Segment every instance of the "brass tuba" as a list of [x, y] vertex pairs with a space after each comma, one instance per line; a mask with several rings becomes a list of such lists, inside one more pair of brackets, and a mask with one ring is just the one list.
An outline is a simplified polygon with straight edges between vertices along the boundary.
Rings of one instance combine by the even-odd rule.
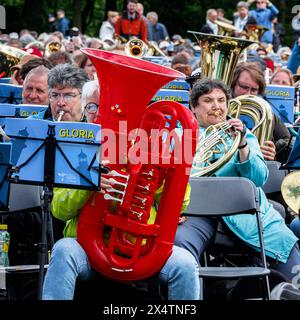
[[260, 42], [263, 35], [269, 29], [263, 26], [259, 25], [251, 24], [249, 24], [246, 26], [247, 38], [252, 41]]
[[55, 41], [51, 41], [53, 42], [50, 42], [46, 45], [45, 50], [45, 57], [48, 58], [52, 53], [60, 51], [65, 51], [64, 47], [63, 46], [60, 42]]
[[[263, 145], [264, 141], [268, 141], [271, 140], [273, 128], [273, 112], [271, 107], [269, 103], [265, 100], [257, 96], [251, 95], [243, 95], [230, 100], [229, 103], [228, 114], [235, 118], [246, 117], [253, 123], [246, 126], [252, 128], [251, 131], [256, 136], [258, 140], [260, 145]], [[247, 120], [247, 118], [244, 119]]]
[[136, 38], [129, 40], [125, 45], [125, 52], [127, 56], [135, 57], [137, 58], [141, 58], [147, 54], [148, 48], [146, 44], [141, 40]]
[[18, 64], [22, 58], [23, 56], [28, 55], [28, 53], [20, 49], [2, 44], [0, 42], [0, 78], [5, 77], [9, 77], [11, 74], [11, 67]]
[[192, 33], [196, 38], [201, 48], [201, 78], [217, 79], [221, 80], [226, 84], [230, 86], [232, 80], [234, 69], [242, 52], [249, 46], [255, 42], [246, 39], [242, 39], [231, 37], [216, 35], [208, 34], [192, 31], [188, 31], [188, 33]]

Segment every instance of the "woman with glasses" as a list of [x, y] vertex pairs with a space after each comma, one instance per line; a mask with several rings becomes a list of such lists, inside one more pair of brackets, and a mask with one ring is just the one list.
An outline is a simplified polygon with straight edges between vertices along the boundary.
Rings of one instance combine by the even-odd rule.
[[96, 120], [98, 116], [99, 98], [100, 98], [99, 85], [98, 80], [94, 80], [85, 83], [82, 90], [82, 105], [84, 114], [87, 120], [87, 122], [94, 123]]
[[[243, 95], [255, 95], [264, 97], [265, 94], [266, 84], [264, 73], [259, 64], [255, 62], [244, 62], [237, 65], [234, 72], [233, 76], [233, 80], [231, 86], [233, 98]], [[274, 114], [273, 121], [272, 141], [265, 141], [263, 146], [261, 146], [261, 150], [265, 160], [274, 160], [281, 161], [285, 159], [288, 154], [287, 146], [288, 146], [290, 138], [290, 132], [280, 118]]]

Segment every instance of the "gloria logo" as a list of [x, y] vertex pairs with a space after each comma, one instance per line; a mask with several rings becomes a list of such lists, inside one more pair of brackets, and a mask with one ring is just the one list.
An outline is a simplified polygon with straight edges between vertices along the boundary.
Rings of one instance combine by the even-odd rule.
[[0, 5], [0, 29], [6, 29], [6, 14], [5, 7]]
[[300, 31], [300, 14], [298, 14], [300, 11], [300, 5], [295, 5], [292, 9], [292, 13], [295, 14], [294, 18], [292, 20], [292, 28], [296, 31]]

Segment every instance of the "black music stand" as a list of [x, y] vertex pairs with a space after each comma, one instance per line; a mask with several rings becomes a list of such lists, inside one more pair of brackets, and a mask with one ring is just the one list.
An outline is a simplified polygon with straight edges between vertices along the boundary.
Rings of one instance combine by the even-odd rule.
[[[10, 184], [8, 180], [9, 173], [11, 169], [12, 165], [11, 164], [11, 151], [12, 147], [11, 143], [2, 143], [0, 140], [0, 191], [1, 189], [0, 196], [0, 211], [7, 211], [8, 209], [9, 198]], [[0, 135], [0, 139], [1, 141], [1, 137]]]
[[[11, 139], [14, 148], [21, 150], [21, 154], [16, 164], [13, 153], [12, 158], [13, 166], [10, 175], [10, 181], [13, 183], [43, 185], [42, 206], [42, 233], [40, 247], [39, 264], [38, 299], [42, 299], [42, 291], [44, 276], [44, 270], [47, 259], [47, 247], [48, 249], [47, 235], [50, 231], [51, 248], [53, 244], [52, 222], [50, 206], [54, 187], [74, 188], [92, 190], [100, 190], [100, 165], [97, 161], [97, 155], [100, 144], [96, 138], [100, 135], [100, 131], [99, 126], [93, 124], [83, 123], [60, 123], [34, 119], [5, 119], [6, 133]], [[72, 139], [68, 140], [68, 134], [63, 133], [64, 139], [60, 137], [64, 131], [64, 126], [68, 128], [68, 133], [79, 132], [85, 137], [79, 141]], [[79, 163], [76, 168], [72, 162], [72, 158], [74, 151], [79, 147], [81, 151], [78, 155]], [[67, 181], [59, 168], [60, 166], [69, 170], [70, 181]], [[30, 180], [30, 172], [37, 171], [43, 172], [36, 180]], [[25, 129], [32, 130], [38, 136], [45, 134], [45, 138], [34, 137], [30, 137], [30, 133], [24, 134]], [[34, 150], [30, 152], [26, 149], [30, 148], [30, 142], [35, 143]], [[96, 141], [90, 141], [92, 136]], [[22, 157], [23, 152], [27, 154]], [[88, 129], [86, 128], [92, 128], [94, 131]]]

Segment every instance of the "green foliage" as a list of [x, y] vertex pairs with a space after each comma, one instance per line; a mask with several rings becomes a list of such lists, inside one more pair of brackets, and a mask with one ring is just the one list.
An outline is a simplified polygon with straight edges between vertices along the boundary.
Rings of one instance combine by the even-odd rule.
[[[36, 10], [31, 10], [29, 15], [25, 15], [24, 11], [29, 4], [38, 0], [4, 0], [0, 3], [5, 6], [7, 14], [7, 28], [6, 32], [17, 31], [23, 28], [36, 29], [39, 33], [47, 30], [48, 23], [47, 18], [48, 13], [55, 13], [58, 8], [64, 8], [67, 17], [74, 21], [81, 19], [82, 30], [89, 35], [93, 36], [97, 36], [102, 22], [106, 19], [106, 11], [111, 8], [120, 12], [124, 9], [125, 0], [84, 0], [80, 1], [72, 0], [39, 0], [42, 5], [41, 13]], [[144, 3], [145, 13], [149, 11], [156, 11], [159, 16], [159, 21], [165, 24], [169, 32], [170, 36], [174, 34], [180, 34], [185, 37], [189, 37], [193, 40], [191, 36], [187, 34], [187, 30], [193, 30], [198, 31], [205, 22], [205, 17], [207, 9], [220, 7], [224, 9], [226, 18], [231, 19], [234, 12], [237, 1], [227, 0], [191, 0], [187, 1], [183, 0], [146, 0], [140, 2]], [[273, 3], [279, 8], [280, 12], [279, 19], [283, 24], [286, 30], [285, 43], [291, 46], [294, 39], [294, 34], [291, 26], [291, 22], [294, 15], [292, 13], [292, 7], [299, 4], [299, 0], [273, 0]], [[80, 3], [80, 8], [76, 7], [75, 3]]]

